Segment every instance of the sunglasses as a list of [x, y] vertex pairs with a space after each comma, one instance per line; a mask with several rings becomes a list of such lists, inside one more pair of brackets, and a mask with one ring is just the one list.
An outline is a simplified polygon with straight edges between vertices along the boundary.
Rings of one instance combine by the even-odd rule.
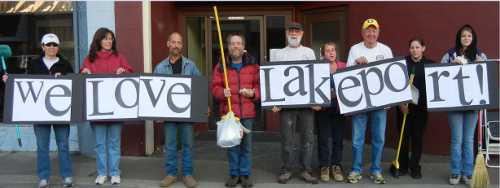
[[45, 45], [45, 46], [50, 47], [58, 47], [58, 44], [56, 43], [48, 43], [46, 44]]

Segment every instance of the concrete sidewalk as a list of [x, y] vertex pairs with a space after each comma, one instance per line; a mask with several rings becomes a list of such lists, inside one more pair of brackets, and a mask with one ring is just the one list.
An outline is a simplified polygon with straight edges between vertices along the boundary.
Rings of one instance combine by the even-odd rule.
[[[306, 187], [365, 187], [369, 188], [382, 187], [386, 188], [390, 187], [419, 188], [427, 187], [431, 188], [448, 187], [469, 187], [462, 184], [455, 186], [448, 185], [449, 167], [449, 158], [445, 156], [438, 156], [424, 155], [422, 159], [423, 173], [423, 179], [419, 180], [412, 179], [408, 176], [404, 176], [397, 179], [390, 177], [387, 170], [394, 155], [394, 150], [386, 148], [384, 152], [383, 167], [388, 184], [382, 185], [373, 184], [365, 174], [360, 184], [334, 183], [321, 183], [317, 185], [307, 184], [295, 178], [286, 185], [276, 184], [276, 177], [280, 167], [280, 143], [275, 141], [254, 142], [253, 149], [253, 177], [256, 188], [281, 187], [293, 188]], [[217, 147], [214, 141], [200, 140], [195, 141], [194, 168], [194, 176], [199, 182], [199, 188], [224, 187], [224, 183], [228, 173], [225, 150]], [[36, 187], [37, 183], [36, 170], [36, 152], [1, 152], [0, 158], [0, 188], [21, 188]], [[122, 157], [121, 165], [122, 175], [122, 183], [119, 187], [133, 188], [131, 187], [159, 187], [159, 181], [164, 177], [162, 154], [146, 157]], [[95, 175], [95, 160], [90, 157], [74, 154], [72, 158], [75, 183], [75, 187], [118, 187], [109, 185], [103, 186], [95, 186], [93, 182]], [[51, 180], [51, 187], [61, 187], [61, 180], [57, 175], [57, 160], [55, 152], [51, 155], [53, 170]], [[351, 154], [350, 143], [346, 141], [344, 152], [344, 168], [349, 169], [351, 161]], [[492, 187], [499, 187], [499, 169], [489, 169]], [[370, 150], [366, 144], [365, 155], [365, 164], [368, 165]], [[174, 187], [185, 187], [179, 181]], [[317, 161], [314, 161], [313, 165], [317, 166]]]

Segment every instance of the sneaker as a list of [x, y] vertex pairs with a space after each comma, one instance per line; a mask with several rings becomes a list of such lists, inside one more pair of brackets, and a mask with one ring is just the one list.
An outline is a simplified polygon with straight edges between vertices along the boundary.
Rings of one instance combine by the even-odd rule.
[[313, 184], [318, 184], [318, 179], [316, 177], [312, 176], [313, 175], [309, 172], [305, 171], [301, 173], [301, 177], [305, 182]]
[[120, 176], [112, 176], [111, 179], [111, 184], [113, 185], [117, 185], [121, 183], [121, 179]]
[[63, 186], [66, 187], [72, 187], [73, 185], [73, 181], [72, 177], [67, 177], [65, 178], [64, 178], [63, 182]]
[[241, 186], [244, 188], [249, 188], [253, 186], [253, 184], [249, 176], [241, 176], [240, 178], [241, 182]]
[[190, 175], [188, 176], [184, 176], [183, 178], [183, 182], [187, 188], [193, 188], [197, 186], [197, 182], [194, 178], [194, 177]]
[[330, 173], [329, 175], [330, 170], [329, 167], [321, 167], [320, 172], [320, 177], [321, 181], [326, 182], [330, 181]]
[[412, 168], [410, 170], [410, 176], [414, 179], [421, 179], [422, 177], [421, 171], [421, 167], [420, 166], [416, 166], [418, 167]]
[[230, 176], [227, 180], [225, 184], [226, 187], [236, 187], [240, 182], [240, 178], [237, 176]]
[[165, 178], [161, 180], [160, 185], [160, 187], [168, 187], [170, 186], [176, 182], [176, 177], [174, 176], [166, 176]]
[[470, 185], [472, 181], [472, 176], [462, 176], [463, 183], [467, 185]]
[[349, 183], [350, 183], [354, 184], [360, 182], [358, 181], [362, 179], [362, 178], [361, 174], [359, 172], [355, 172], [354, 171], [350, 172], [350, 173], [347, 178]]
[[388, 183], [386, 181], [380, 172], [376, 172], [378, 173], [373, 173], [370, 177], [375, 184], [384, 184]]
[[95, 180], [95, 184], [98, 185], [103, 185], [107, 178], [106, 176], [97, 176]]
[[292, 173], [287, 171], [282, 171], [279, 176], [278, 179], [278, 183], [282, 184], [286, 184], [292, 177]]
[[332, 165], [331, 171], [332, 171], [331, 173], [334, 180], [338, 182], [343, 182], [345, 178], [344, 177], [344, 173], [341, 166], [339, 165], [334, 165], [333, 167]]
[[449, 184], [452, 185], [457, 185], [459, 183], [460, 179], [460, 175], [456, 174], [452, 174], [449, 178]]
[[48, 180], [44, 179], [42, 179], [39, 181], [38, 188], [48, 188], [49, 187]]

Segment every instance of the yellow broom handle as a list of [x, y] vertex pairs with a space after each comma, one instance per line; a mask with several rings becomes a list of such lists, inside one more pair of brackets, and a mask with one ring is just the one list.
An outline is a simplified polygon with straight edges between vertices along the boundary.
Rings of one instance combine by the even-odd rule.
[[[225, 59], [224, 51], [222, 39], [221, 29], [220, 28], [218, 12], [216, 6], [213, 6], [213, 8], [215, 16], [219, 42], [221, 54], [222, 63], [223, 67], [224, 78], [225, 88], [228, 89], [229, 89], [227, 74], [226, 64]], [[231, 97], [227, 97], [228, 109], [229, 112], [232, 112]]]
[[[402, 125], [400, 136], [399, 140], [398, 147], [396, 155], [396, 161], [398, 161], [400, 152], [400, 150], [402, 142], [403, 135], [405, 127], [406, 120], [407, 114], [408, 113], [404, 113], [404, 115]], [[415, 75], [413, 74], [410, 75], [409, 83], [409, 87], [411, 87]]]

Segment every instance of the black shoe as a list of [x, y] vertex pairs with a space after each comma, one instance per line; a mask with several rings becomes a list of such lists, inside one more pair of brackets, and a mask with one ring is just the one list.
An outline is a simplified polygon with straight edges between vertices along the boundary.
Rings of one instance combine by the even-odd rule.
[[410, 172], [411, 170], [410, 176], [414, 179], [421, 179], [422, 177], [421, 171], [421, 167], [419, 165], [418, 167], [412, 168], [411, 168]]
[[398, 178], [400, 176], [406, 176], [404, 175], [408, 174], [408, 172], [407, 168], [401, 168], [401, 166], [398, 170], [394, 165], [391, 165], [390, 170], [389, 170], [392, 177]]
[[249, 188], [253, 186], [253, 184], [249, 176], [242, 176], [240, 177], [241, 185], [244, 188]]
[[228, 187], [236, 187], [241, 181], [239, 176], [232, 176], [226, 181], [225, 186]]

